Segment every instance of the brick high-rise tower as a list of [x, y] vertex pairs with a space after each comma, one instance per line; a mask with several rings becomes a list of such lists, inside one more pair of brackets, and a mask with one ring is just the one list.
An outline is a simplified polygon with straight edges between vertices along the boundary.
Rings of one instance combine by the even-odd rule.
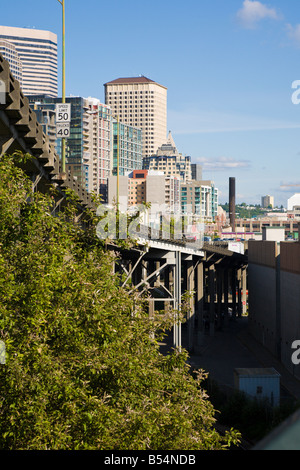
[[120, 121], [131, 126], [142, 129], [142, 136], [143, 158], [155, 154], [158, 148], [165, 142], [167, 133], [167, 88], [143, 76], [130, 78], [119, 78], [104, 84], [105, 90], [105, 103], [110, 106], [113, 115], [118, 116]]

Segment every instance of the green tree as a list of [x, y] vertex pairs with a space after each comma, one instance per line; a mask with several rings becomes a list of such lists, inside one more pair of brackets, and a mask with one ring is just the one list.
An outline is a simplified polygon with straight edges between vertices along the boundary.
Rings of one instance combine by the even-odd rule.
[[112, 264], [118, 259], [105, 249], [105, 243], [95, 236], [95, 225], [86, 231], [73, 221], [75, 206], [70, 195], [68, 208], [54, 217], [52, 213], [53, 201], [51, 194], [32, 193], [30, 181], [11, 157], [3, 156], [0, 160], [0, 340], [6, 344], [6, 363], [0, 365], [0, 449], [51, 449], [74, 450], [78, 449], [121, 450], [223, 449], [238, 441], [238, 433], [232, 430], [221, 437], [215, 430], [216, 413], [201, 385], [205, 375], [200, 371], [196, 377], [189, 372], [186, 351], [162, 355], [159, 350], [159, 333], [169, 327], [169, 319], [163, 321], [158, 314], [154, 319], [149, 319], [142, 301], [130, 292], [130, 287], [121, 287], [119, 276], [112, 272]]

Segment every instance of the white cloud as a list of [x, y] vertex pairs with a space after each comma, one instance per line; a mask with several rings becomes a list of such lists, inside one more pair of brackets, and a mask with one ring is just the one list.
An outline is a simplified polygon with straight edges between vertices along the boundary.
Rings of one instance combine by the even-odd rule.
[[278, 119], [242, 114], [228, 113], [220, 111], [213, 111], [185, 109], [181, 111], [176, 111], [170, 110], [168, 113], [169, 126], [173, 135], [191, 135], [215, 133], [241, 132], [260, 131], [265, 130], [296, 129], [300, 128], [300, 124], [297, 122], [285, 121]]
[[299, 192], [300, 188], [300, 183], [282, 183], [280, 186], [280, 191], [293, 192], [296, 190]]
[[259, 21], [267, 18], [276, 20], [280, 18], [280, 16], [274, 8], [270, 8], [266, 6], [260, 2], [255, 0], [244, 0], [243, 7], [239, 10], [237, 14], [237, 18], [240, 24], [247, 29], [251, 29], [255, 28]]
[[287, 29], [289, 38], [292, 39], [297, 46], [300, 47], [300, 24], [297, 25], [293, 27], [292, 25], [288, 24], [287, 25]]
[[205, 157], [201, 157], [196, 159], [196, 163], [202, 164], [203, 171], [207, 171], [211, 170], [216, 171], [224, 171], [230, 169], [246, 169], [250, 167], [249, 161], [243, 160], [236, 160], [232, 158], [226, 157], [222, 157], [211, 159]]

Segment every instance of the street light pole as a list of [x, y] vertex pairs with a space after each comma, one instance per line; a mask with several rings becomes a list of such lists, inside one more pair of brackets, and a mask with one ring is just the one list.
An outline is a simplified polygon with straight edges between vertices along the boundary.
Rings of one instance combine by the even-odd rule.
[[[58, 1], [62, 6], [62, 103], [65, 103], [65, 0], [58, 0]], [[61, 154], [62, 166], [62, 172], [64, 173], [66, 172], [65, 153], [65, 138], [62, 138], [62, 150]]]
[[120, 158], [119, 151], [119, 116], [117, 116], [117, 211], [119, 211], [119, 162]]

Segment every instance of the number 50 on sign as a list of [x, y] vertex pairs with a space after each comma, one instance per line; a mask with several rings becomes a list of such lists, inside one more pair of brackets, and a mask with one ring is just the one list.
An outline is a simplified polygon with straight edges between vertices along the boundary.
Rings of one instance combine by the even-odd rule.
[[62, 122], [70, 122], [71, 118], [71, 104], [69, 103], [57, 103], [56, 106], [56, 121], [57, 123]]

